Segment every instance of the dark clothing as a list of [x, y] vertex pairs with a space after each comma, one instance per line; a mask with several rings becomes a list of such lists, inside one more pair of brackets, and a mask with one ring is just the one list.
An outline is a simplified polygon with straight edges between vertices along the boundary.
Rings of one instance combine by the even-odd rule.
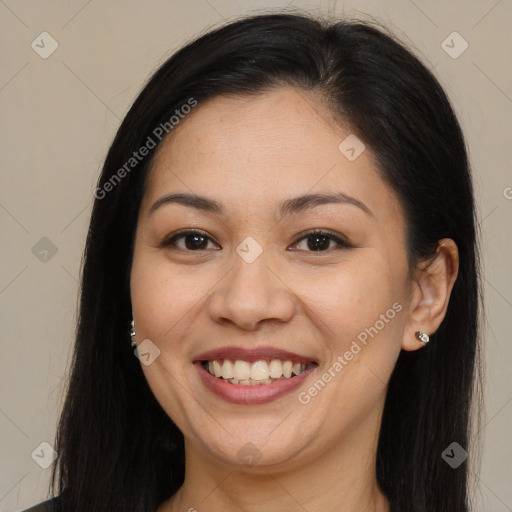
[[24, 512], [61, 512], [60, 503], [61, 499], [57, 497], [47, 501], [41, 503], [23, 511]]

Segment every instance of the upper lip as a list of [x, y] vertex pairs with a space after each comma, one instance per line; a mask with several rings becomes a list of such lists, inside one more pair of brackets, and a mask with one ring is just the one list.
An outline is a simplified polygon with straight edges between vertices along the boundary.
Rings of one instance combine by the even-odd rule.
[[300, 362], [304, 363], [315, 362], [314, 358], [273, 347], [266, 346], [248, 349], [234, 346], [228, 346], [201, 353], [194, 358], [194, 361], [207, 361], [228, 359], [231, 360], [241, 360], [249, 362], [253, 362], [261, 360], [267, 360], [278, 359], [283, 361], [290, 360], [296, 362]]

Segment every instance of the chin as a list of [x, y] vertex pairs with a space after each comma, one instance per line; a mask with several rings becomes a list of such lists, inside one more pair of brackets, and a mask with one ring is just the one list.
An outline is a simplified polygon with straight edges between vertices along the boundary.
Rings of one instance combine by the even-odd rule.
[[235, 466], [240, 469], [247, 468], [255, 471], [259, 468], [264, 469], [292, 466], [299, 464], [298, 458], [303, 459], [307, 450], [311, 448], [312, 436], [305, 436], [303, 432], [299, 435], [297, 427], [288, 425], [277, 434], [276, 427], [281, 420], [273, 420], [273, 427], [269, 428], [268, 421], [256, 424], [251, 428], [239, 428], [229, 430], [229, 424], [226, 429], [229, 434], [222, 430], [222, 436], [214, 438], [203, 438], [201, 451], [207, 450], [212, 457], [229, 466]]

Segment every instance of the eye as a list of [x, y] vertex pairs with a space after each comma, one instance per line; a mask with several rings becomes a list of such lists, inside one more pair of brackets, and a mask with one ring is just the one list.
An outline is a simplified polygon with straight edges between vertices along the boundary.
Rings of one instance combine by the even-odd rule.
[[[329, 249], [336, 248], [352, 248], [353, 246], [341, 238], [325, 230], [313, 230], [305, 234], [293, 244], [296, 246], [302, 241], [306, 241], [305, 248], [299, 248], [299, 250], [304, 250], [308, 252], [328, 252]], [[178, 233], [167, 239], [160, 245], [163, 248], [173, 247], [182, 250], [195, 252], [207, 250], [212, 247], [208, 247], [208, 243], [213, 241], [206, 233], [199, 230], [187, 230]], [[334, 241], [334, 247], [331, 245]], [[220, 248], [213, 248], [217, 250]]]
[[[293, 245], [297, 246], [302, 240], [306, 240], [305, 247], [307, 247], [298, 250], [305, 250], [308, 252], [328, 252], [329, 249], [333, 248], [337, 249], [342, 248], [354, 248], [348, 242], [327, 231], [321, 230], [314, 230], [305, 234]], [[334, 247], [330, 246], [333, 241], [335, 243]]]
[[[210, 237], [204, 232], [197, 230], [186, 230], [174, 235], [170, 238], [161, 243], [161, 247], [175, 247], [182, 250], [193, 251], [202, 251], [208, 249], [208, 241], [212, 241]], [[183, 243], [179, 243], [180, 240], [183, 240]]]

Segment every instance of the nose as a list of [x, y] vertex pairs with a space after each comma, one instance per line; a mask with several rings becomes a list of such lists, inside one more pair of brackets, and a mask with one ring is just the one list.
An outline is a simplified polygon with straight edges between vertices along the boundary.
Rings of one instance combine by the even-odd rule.
[[282, 322], [289, 322], [296, 312], [297, 304], [292, 291], [277, 272], [268, 266], [266, 259], [263, 254], [250, 264], [245, 261], [237, 255], [232, 268], [217, 286], [207, 302], [208, 313], [211, 319], [218, 323], [232, 323], [241, 329], [250, 331], [258, 328], [259, 324], [271, 321]]

